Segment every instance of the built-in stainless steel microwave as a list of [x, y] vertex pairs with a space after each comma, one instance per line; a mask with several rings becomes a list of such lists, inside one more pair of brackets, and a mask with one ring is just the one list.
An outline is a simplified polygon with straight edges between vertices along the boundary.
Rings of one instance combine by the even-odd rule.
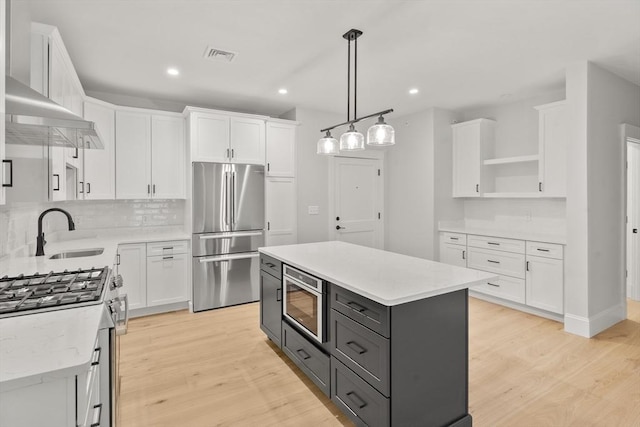
[[298, 270], [287, 265], [284, 265], [283, 278], [283, 312], [286, 319], [287, 319], [302, 332], [321, 344], [327, 342], [327, 298], [324, 281], [309, 274]]

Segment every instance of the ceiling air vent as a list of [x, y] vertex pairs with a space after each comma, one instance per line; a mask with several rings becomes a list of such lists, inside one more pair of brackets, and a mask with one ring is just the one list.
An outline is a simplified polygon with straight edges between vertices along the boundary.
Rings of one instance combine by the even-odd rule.
[[221, 50], [208, 46], [204, 53], [204, 58], [219, 61], [232, 62], [237, 53]]

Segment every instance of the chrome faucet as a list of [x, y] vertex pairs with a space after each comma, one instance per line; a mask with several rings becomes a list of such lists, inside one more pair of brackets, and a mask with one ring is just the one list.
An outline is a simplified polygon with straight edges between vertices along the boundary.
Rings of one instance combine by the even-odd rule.
[[44, 246], [46, 243], [42, 229], [42, 221], [45, 215], [50, 212], [55, 211], [61, 212], [66, 215], [68, 222], [68, 227], [69, 231], [75, 230], [75, 225], [71, 216], [68, 212], [62, 209], [58, 208], [51, 208], [46, 210], [41, 213], [38, 219], [38, 224], [37, 245], [36, 256], [44, 256]]

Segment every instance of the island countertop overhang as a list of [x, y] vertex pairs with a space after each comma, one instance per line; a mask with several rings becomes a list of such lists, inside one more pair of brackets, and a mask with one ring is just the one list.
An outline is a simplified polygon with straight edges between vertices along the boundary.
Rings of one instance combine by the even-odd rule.
[[497, 275], [381, 250], [339, 241], [322, 242], [259, 248], [260, 253], [276, 258], [286, 263], [386, 306], [393, 306], [469, 288], [496, 279]]

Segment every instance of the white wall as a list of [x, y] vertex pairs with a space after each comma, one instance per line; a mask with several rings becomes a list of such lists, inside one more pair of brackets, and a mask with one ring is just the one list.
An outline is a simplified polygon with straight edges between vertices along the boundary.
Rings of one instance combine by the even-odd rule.
[[428, 259], [436, 259], [438, 252], [437, 225], [439, 220], [453, 220], [462, 218], [462, 201], [451, 199], [452, 183], [451, 163], [452, 159], [452, 135], [450, 126], [454, 116], [452, 112], [434, 108], [404, 117], [389, 119], [396, 132], [396, 145], [387, 150], [386, 159], [386, 223], [385, 250]]
[[593, 336], [626, 317], [624, 272], [625, 268], [624, 167], [624, 146], [620, 133], [620, 123], [640, 125], [640, 87], [588, 62], [583, 62], [570, 65], [567, 70], [567, 99], [569, 103], [570, 131], [567, 192], [567, 214], [569, 219], [567, 239], [565, 292], [566, 298], [565, 330], [584, 336]]
[[[329, 239], [328, 196], [329, 192], [328, 181], [328, 157], [316, 154], [316, 143], [322, 135], [319, 130], [325, 127], [342, 122], [345, 118], [337, 114], [330, 113], [304, 108], [297, 108], [291, 112], [286, 113], [282, 118], [300, 121], [297, 134], [297, 182], [298, 214], [298, 243], [325, 241]], [[308, 215], [308, 206], [318, 206], [320, 212], [316, 215]]]

